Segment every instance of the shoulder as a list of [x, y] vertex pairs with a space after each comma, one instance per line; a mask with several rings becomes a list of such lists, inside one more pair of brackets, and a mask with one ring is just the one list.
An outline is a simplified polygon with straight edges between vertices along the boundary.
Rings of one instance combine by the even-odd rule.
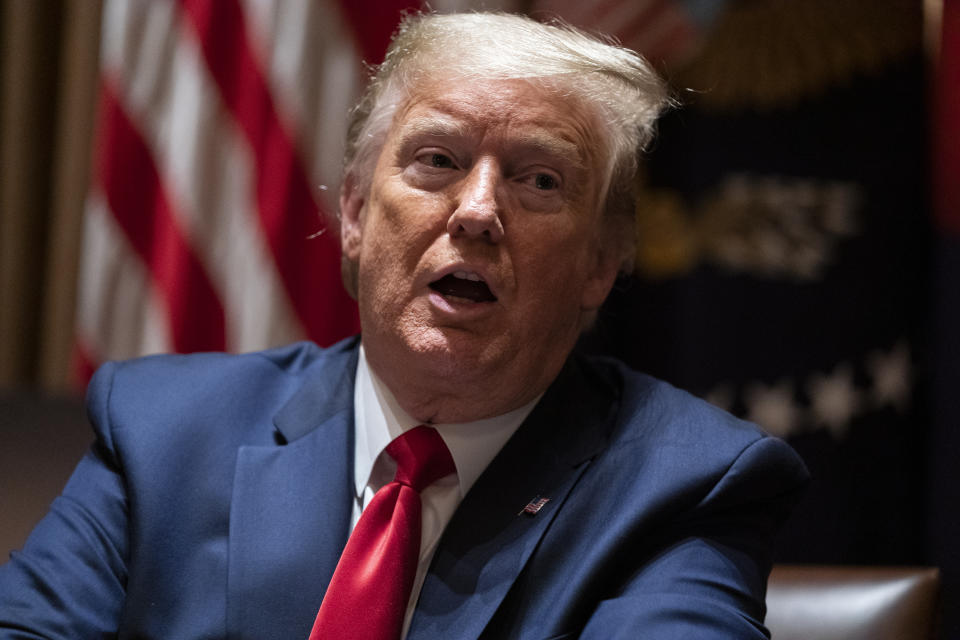
[[583, 367], [595, 377], [603, 380], [616, 398], [616, 410], [608, 450], [626, 468], [625, 481], [631, 484], [639, 482], [647, 487], [670, 484], [674, 489], [697, 486], [707, 493], [727, 485], [720, 481], [729, 475], [751, 486], [752, 492], [788, 493], [806, 482], [807, 472], [799, 457], [787, 443], [764, 432], [760, 426], [741, 419], [687, 392], [655, 378], [631, 369], [617, 360], [606, 358], [585, 358]]
[[624, 439], [666, 438], [677, 443], [692, 443], [715, 437], [747, 441], [754, 440], [765, 435], [759, 426], [738, 418], [694, 395], [671, 384], [630, 368], [622, 362], [612, 357], [580, 357], [578, 364], [583, 373], [582, 377], [593, 381], [591, 385], [594, 389], [605, 387], [605, 391], [618, 404], [616, 421], [625, 428], [619, 436]]
[[149, 380], [153, 385], [188, 386], [198, 381], [229, 383], [234, 376], [245, 378], [251, 375], [277, 376], [296, 375], [312, 366], [316, 361], [335, 353], [352, 347], [351, 340], [346, 340], [326, 350], [310, 342], [303, 341], [267, 350], [238, 354], [215, 352], [184, 354], [162, 354], [106, 363], [96, 371], [90, 385], [95, 390], [104, 384], [133, 383]]
[[307, 380], [333, 376], [346, 370], [355, 351], [355, 341], [350, 339], [323, 350], [311, 342], [301, 342], [264, 351], [241, 354], [201, 353], [182, 355], [158, 355], [107, 363], [97, 370], [87, 389], [87, 411], [99, 437], [109, 439], [118, 432], [133, 431], [145, 437], [152, 431], [161, 431], [166, 439], [181, 430], [194, 434], [218, 430], [218, 426], [229, 427], [230, 432], [239, 436], [247, 429], [271, 423], [272, 417]]

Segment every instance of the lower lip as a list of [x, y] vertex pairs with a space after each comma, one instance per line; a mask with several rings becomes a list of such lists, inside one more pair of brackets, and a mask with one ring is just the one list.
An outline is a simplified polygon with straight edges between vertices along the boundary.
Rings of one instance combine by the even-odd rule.
[[487, 313], [493, 310], [494, 306], [494, 302], [476, 302], [464, 299], [453, 299], [445, 297], [435, 291], [431, 290], [428, 297], [434, 309], [448, 315], [454, 315], [462, 318], [479, 316]]

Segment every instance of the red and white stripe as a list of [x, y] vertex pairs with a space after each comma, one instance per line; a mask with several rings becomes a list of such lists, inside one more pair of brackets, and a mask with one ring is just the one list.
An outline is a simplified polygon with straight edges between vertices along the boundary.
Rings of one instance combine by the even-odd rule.
[[381, 55], [404, 2], [381, 2], [360, 16], [348, 1], [318, 0], [108, 0], [104, 6], [101, 90], [92, 179], [86, 210], [78, 301], [77, 340], [80, 371], [88, 373], [98, 362], [156, 352], [210, 350], [248, 351], [307, 337], [325, 345], [358, 330], [355, 307], [340, 285], [337, 239], [323, 218], [335, 208], [346, 114], [364, 80], [361, 56]]

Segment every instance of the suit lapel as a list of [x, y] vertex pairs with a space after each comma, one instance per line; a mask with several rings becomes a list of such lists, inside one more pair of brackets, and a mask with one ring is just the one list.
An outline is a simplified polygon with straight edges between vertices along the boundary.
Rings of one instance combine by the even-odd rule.
[[349, 533], [352, 504], [353, 418], [353, 386], [357, 349], [328, 352], [304, 374], [304, 383], [275, 417], [276, 438], [280, 446], [246, 446], [238, 451], [230, 518], [228, 597], [228, 634], [230, 638], [306, 637]]
[[[407, 640], [434, 638], [477, 638], [500, 606], [509, 590], [592, 458], [605, 446], [617, 404], [612, 394], [612, 385], [586, 377], [572, 359], [526, 421], [482, 475], [461, 504], [445, 531], [424, 584]], [[519, 513], [534, 498], [550, 498], [535, 515]]]

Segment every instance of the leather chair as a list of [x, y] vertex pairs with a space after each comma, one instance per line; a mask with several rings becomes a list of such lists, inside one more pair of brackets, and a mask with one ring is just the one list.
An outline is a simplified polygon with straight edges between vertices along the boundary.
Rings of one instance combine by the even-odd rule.
[[773, 640], [927, 640], [936, 637], [936, 620], [940, 573], [934, 568], [794, 566], [774, 566], [768, 585], [766, 626], [771, 630]]

